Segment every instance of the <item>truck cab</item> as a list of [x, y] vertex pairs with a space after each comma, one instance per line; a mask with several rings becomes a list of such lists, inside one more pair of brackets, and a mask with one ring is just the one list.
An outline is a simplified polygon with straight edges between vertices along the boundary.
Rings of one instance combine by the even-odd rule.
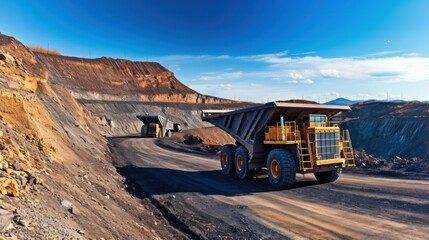
[[338, 122], [329, 121], [327, 115], [317, 114], [310, 114], [297, 121], [284, 121], [282, 116], [279, 123], [278, 121], [275, 126], [266, 126], [264, 144], [273, 147], [278, 147], [278, 145], [286, 145], [283, 147], [296, 154], [295, 155], [299, 165], [299, 171], [302, 173], [323, 171], [329, 168], [334, 169], [335, 167], [350, 166], [354, 166], [354, 161], [349, 134], [347, 130], [341, 131]]
[[147, 134], [148, 137], [155, 137], [155, 138], [159, 136], [160, 134], [160, 129], [159, 124], [155, 123], [150, 123], [147, 130], [148, 131]]

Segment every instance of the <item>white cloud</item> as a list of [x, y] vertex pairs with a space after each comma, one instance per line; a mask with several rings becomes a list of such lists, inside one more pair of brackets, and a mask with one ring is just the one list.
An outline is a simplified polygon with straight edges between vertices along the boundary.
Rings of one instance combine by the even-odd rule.
[[307, 84], [313, 84], [314, 82], [314, 81], [310, 79], [308, 79], [300, 81], [300, 83]]
[[322, 69], [321, 68], [320, 73], [324, 78], [338, 78], [339, 76], [339, 74], [337, 70], [335, 69]]
[[201, 80], [205, 81], [220, 80], [224, 80], [237, 79], [242, 77], [243, 76], [243, 72], [206, 72], [208, 73], [204, 73], [198, 78]]
[[373, 53], [368, 55], [368, 56], [375, 57], [379, 57], [392, 55], [396, 55], [402, 53], [406, 52], [405, 51], [399, 50], [395, 50], [393, 51], [382, 51]]
[[414, 52], [411, 52], [407, 53], [403, 53], [402, 56], [407, 57], [417, 57], [421, 55], [419, 54]]
[[290, 54], [294, 56], [301, 55], [311, 55], [317, 53], [314, 51], [309, 51], [307, 52], [298, 53]]
[[314, 81], [310, 79], [306, 79], [304, 80], [294, 80], [288, 81], [288, 83], [299, 84], [313, 84], [314, 82]]
[[289, 77], [293, 79], [302, 79], [305, 77], [301, 74], [296, 72], [290, 72]]
[[[394, 82], [408, 82], [429, 81], [429, 58], [423, 57], [413, 57], [397, 56], [377, 58], [358, 58], [354, 57], [334, 58], [324, 58], [316, 56], [308, 56], [299, 58], [279, 57], [272, 57], [264, 61], [277, 69], [309, 69], [305, 77], [312, 78], [317, 78], [317, 72], [323, 75], [328, 76], [335, 77], [341, 73], [341, 78], [353, 80], [377, 80], [382, 73], [391, 73], [388, 79], [384, 78], [383, 81]], [[317, 71], [317, 69], [323, 69], [323, 71]]]
[[[420, 56], [415, 53], [406, 53], [403, 51], [384, 51], [371, 54], [366, 57], [356, 57], [326, 58], [315, 56], [291, 57], [287, 56], [287, 51], [275, 53], [239, 56], [221, 55], [176, 55], [153, 58], [165, 65], [172, 64], [177, 65], [186, 62], [187, 64], [198, 63], [205, 61], [227, 61], [238, 62], [242, 61], [266, 64], [262, 71], [249, 71], [237, 73], [227, 73], [217, 76], [201, 74], [201, 80], [210, 80], [237, 79], [243, 75], [255, 77], [278, 78], [284, 79], [286, 77], [293, 79], [297, 79], [325, 77], [338, 78], [356, 80], [380, 80], [392, 82], [416, 82], [429, 80], [429, 58]], [[379, 77], [384, 73], [401, 73], [399, 74], [388, 74], [381, 78]]]
[[238, 56], [234, 58], [238, 60], [253, 61], [263, 61], [261, 62], [267, 61], [272, 58], [279, 58], [287, 55], [288, 51], [282, 51], [280, 52], [274, 53], [260, 54], [252, 55], [248, 55]]
[[[383, 51], [361, 56], [343, 57], [331, 57], [327, 58], [318, 56], [298, 55], [289, 55], [286, 51], [281, 52], [253, 55], [234, 56], [230, 55], [199, 55], [195, 56], [187, 55], [166, 56], [161, 63], [165, 66], [169, 64], [180, 65], [181, 70], [176, 76], [186, 84], [205, 94], [246, 100], [250, 99], [256, 101], [263, 99], [264, 103], [267, 98], [273, 100], [277, 99], [300, 98], [307, 96], [315, 96], [322, 101], [339, 96], [354, 99], [387, 98], [376, 94], [388, 91], [400, 96], [404, 95], [411, 99], [427, 100], [426, 90], [429, 86], [429, 57], [410, 52], [400, 51]], [[258, 83], [258, 87], [250, 86], [250, 82]], [[290, 95], [280, 93], [291, 90]], [[170, 59], [179, 59], [176, 63]], [[358, 94], [362, 92], [369, 95]], [[328, 80], [323, 78], [333, 78]]]

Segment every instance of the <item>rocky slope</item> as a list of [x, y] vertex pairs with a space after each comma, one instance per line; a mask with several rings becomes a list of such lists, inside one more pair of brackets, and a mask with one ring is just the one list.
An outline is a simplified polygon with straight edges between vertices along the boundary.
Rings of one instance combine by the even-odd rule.
[[367, 154], [377, 157], [388, 159], [396, 157], [411, 158], [416, 157], [429, 160], [429, 104], [422, 102], [406, 102], [402, 103], [382, 102], [369, 102], [351, 105], [352, 111], [342, 113], [342, 128], [349, 129], [355, 150], [365, 150]]
[[78, 239], [82, 238], [127, 239], [157, 239], [165, 233], [156, 223], [161, 216], [155, 217], [149, 203], [142, 202], [126, 192], [123, 177], [117, 173], [111, 162], [107, 136], [124, 135], [138, 133], [141, 124], [135, 117], [136, 113], [165, 114], [174, 120], [187, 122], [184, 127], [200, 127], [199, 110], [215, 103], [228, 104], [232, 101], [202, 95], [188, 88], [175, 78], [173, 74], [157, 63], [134, 62], [104, 58], [98, 59], [82, 59], [34, 52], [12, 37], [0, 35], [0, 150], [0, 182], [5, 191], [0, 190], [0, 197], [5, 196], [0, 202], [0, 236], [18, 237], [24, 239]]

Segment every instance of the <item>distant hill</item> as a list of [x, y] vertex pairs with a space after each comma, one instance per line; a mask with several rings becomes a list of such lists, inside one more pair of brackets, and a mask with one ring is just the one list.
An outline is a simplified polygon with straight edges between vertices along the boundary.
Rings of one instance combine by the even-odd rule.
[[351, 105], [355, 103], [359, 102], [361, 101], [355, 101], [343, 98], [337, 98], [337, 99], [327, 102], [324, 104], [337, 105]]
[[[363, 102], [367, 103], [374, 102], [389, 102], [396, 103], [415, 102], [420, 102], [416, 100], [412, 101], [407, 101], [400, 99], [390, 99], [378, 100], [374, 99], [362, 100], [355, 100], [355, 101], [344, 98], [337, 98], [337, 99], [327, 102], [324, 104], [337, 105], [352, 105], [359, 102]], [[423, 101], [425, 102], [429, 102], [429, 101]]]

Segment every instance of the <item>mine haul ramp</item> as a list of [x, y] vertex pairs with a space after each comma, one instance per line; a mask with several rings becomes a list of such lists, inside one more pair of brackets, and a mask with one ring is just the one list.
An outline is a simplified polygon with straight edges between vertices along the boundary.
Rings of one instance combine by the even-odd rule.
[[340, 130], [338, 122], [330, 121], [332, 117], [342, 111], [351, 110], [348, 106], [301, 103], [293, 103], [276, 101], [257, 106], [235, 110], [202, 110], [202, 120], [207, 121], [222, 129], [232, 136], [236, 141], [236, 145], [228, 144], [223, 146], [221, 152], [220, 159], [222, 171], [224, 175], [235, 174], [242, 179], [253, 177], [256, 170], [266, 168], [271, 184], [276, 187], [288, 187], [294, 185], [296, 173], [313, 173], [319, 182], [333, 182], [339, 177], [342, 168], [355, 166], [352, 146], [348, 130]]
[[162, 137], [169, 137], [171, 136], [171, 132], [176, 132], [181, 131], [181, 127], [180, 124], [172, 122], [171, 120], [160, 115], [137, 115], [136, 117], [141, 121], [143, 122], [143, 125], [141, 129], [141, 136], [144, 137], [153, 137], [157, 138]]

